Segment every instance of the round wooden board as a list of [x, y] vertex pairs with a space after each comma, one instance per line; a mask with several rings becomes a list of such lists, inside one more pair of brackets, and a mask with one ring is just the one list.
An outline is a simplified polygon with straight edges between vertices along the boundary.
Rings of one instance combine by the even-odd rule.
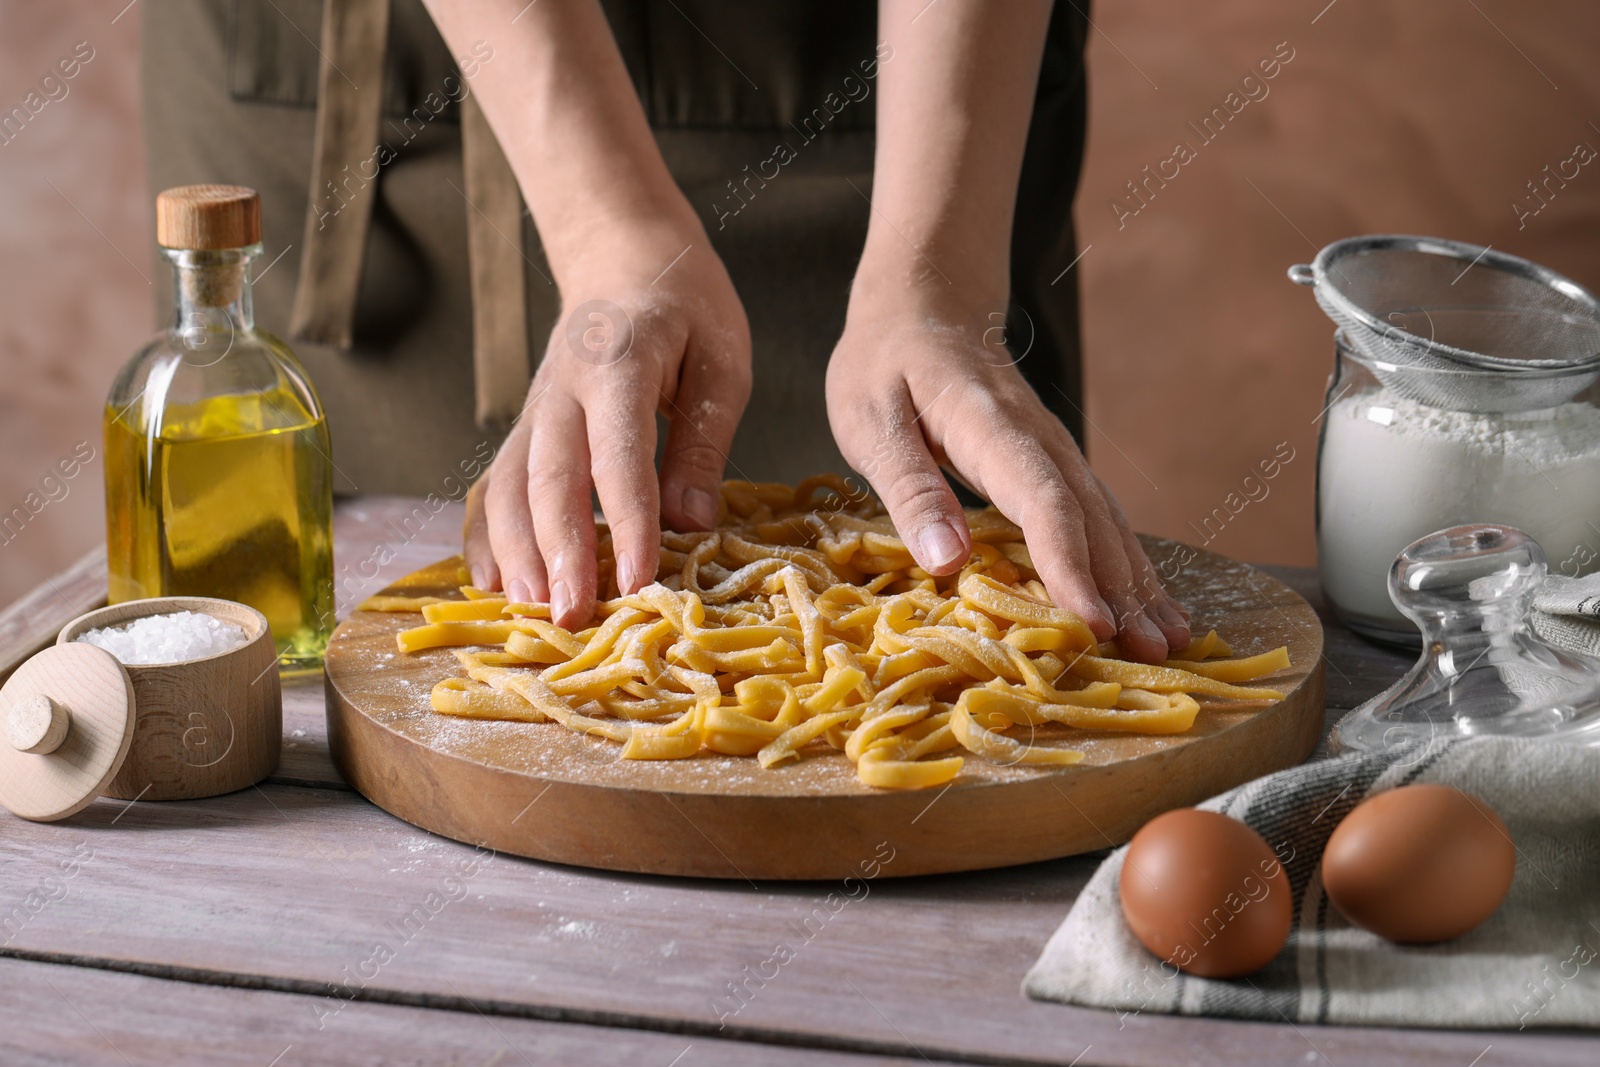
[[[463, 720], [433, 713], [428, 698], [435, 682], [461, 673], [449, 648], [408, 655], [396, 651], [395, 632], [421, 623], [419, 614], [356, 612], [336, 629], [327, 652], [327, 714], [332, 755], [347, 780], [374, 803], [410, 823], [457, 840], [541, 860], [629, 872], [741, 879], [831, 879], [864, 874], [900, 876], [991, 868], [1071, 855], [1124, 843], [1147, 819], [1304, 760], [1317, 745], [1324, 718], [1323, 633], [1315, 611], [1286, 585], [1244, 564], [1199, 550], [1169, 589], [1193, 611], [1196, 633], [1215, 627], [1241, 656], [1287, 644], [1293, 668], [1264, 683], [1287, 693], [1276, 705], [1203, 703], [1197, 724], [1184, 735], [1154, 737], [1053, 728], [1047, 739], [1084, 750], [1083, 762], [1059, 768], [1001, 767], [970, 757], [958, 780], [938, 790], [884, 791], [862, 786], [846, 756], [827, 748], [790, 765], [764, 770], [752, 759], [704, 753], [684, 761], [624, 761], [618, 745], [555, 725]], [[394, 595], [454, 595], [461, 560], [450, 559], [418, 572], [385, 591]], [[1153, 560], [1170, 559], [1177, 543], [1146, 537]]]

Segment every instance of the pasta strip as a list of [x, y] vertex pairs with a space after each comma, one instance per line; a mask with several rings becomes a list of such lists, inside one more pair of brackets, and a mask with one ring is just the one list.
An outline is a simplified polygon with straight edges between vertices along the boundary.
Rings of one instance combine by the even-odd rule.
[[1080, 762], [1085, 755], [1080, 751], [1061, 748], [1048, 748], [1026, 744], [984, 727], [975, 722], [968, 708], [958, 703], [951, 716], [950, 727], [955, 738], [966, 748], [993, 761], [1005, 764], [1068, 764]]
[[427, 605], [446, 603], [459, 603], [436, 596], [426, 596], [416, 597], [377, 595], [364, 599], [357, 607], [357, 611], [380, 612], [421, 612]]
[[517, 694], [498, 690], [479, 682], [461, 678], [447, 678], [436, 684], [430, 695], [430, 705], [439, 713], [458, 717], [538, 723], [550, 721], [548, 717]]
[[1271, 651], [1254, 656], [1215, 662], [1192, 661], [1177, 659], [1167, 660], [1162, 666], [1182, 670], [1214, 680], [1228, 682], [1246, 681], [1288, 669], [1290, 665], [1287, 647], [1281, 646]]
[[1282, 700], [1283, 694], [1272, 689], [1240, 687], [1177, 668], [1140, 664], [1088, 655], [1078, 657], [1068, 665], [1068, 671], [1080, 677], [1096, 681], [1115, 682], [1127, 688], [1140, 688], [1158, 692], [1183, 692], [1241, 700]]
[[1149, 694], [1152, 699], [1143, 708], [1089, 707], [1081, 705], [1044, 703], [1033, 699], [1027, 694], [1014, 691], [985, 688], [966, 690], [956, 705], [978, 719], [998, 715], [1017, 724], [1041, 725], [1053, 722], [1084, 729], [1157, 734], [1182, 733], [1191, 728], [1199, 710], [1199, 704], [1185, 694]]
[[432, 648], [468, 645], [503, 645], [519, 624], [514, 620], [495, 621], [432, 623], [400, 632], [397, 636], [399, 652], [409, 653]]
[[504, 598], [484, 598], [476, 600], [440, 601], [423, 605], [421, 610], [425, 620], [430, 623], [477, 621], [495, 621], [504, 618], [503, 610], [507, 604]]

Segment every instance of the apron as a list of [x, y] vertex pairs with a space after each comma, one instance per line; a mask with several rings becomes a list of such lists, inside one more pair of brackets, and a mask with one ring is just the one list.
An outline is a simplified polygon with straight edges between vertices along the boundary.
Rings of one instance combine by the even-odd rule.
[[[495, 60], [492, 40], [453, 58], [419, 1], [415, 0], [168, 0], [143, 11], [144, 113], [151, 189], [205, 182], [245, 184], [262, 194], [264, 254], [253, 272], [257, 320], [291, 341], [328, 410], [338, 492], [459, 495], [456, 488], [500, 442], [560, 313], [560, 302], [530, 217], [463, 75]], [[874, 5], [856, 0], [794, 4], [766, 0], [605, 0], [604, 7], [667, 164], [725, 263], [749, 315], [755, 389], [731, 451], [728, 476], [794, 482], [815, 472], [848, 470], [828, 430], [823, 389], [827, 360], [843, 326], [850, 285], [869, 219], [878, 54]], [[1086, 18], [1079, 5], [1058, 4], [1050, 24], [1019, 191], [1011, 264], [1013, 293], [1008, 335], [1022, 371], [1046, 404], [1082, 440], [1077, 272], [1062, 273], [1077, 255], [1071, 210], [1082, 159], [1086, 106], [1083, 58]]]

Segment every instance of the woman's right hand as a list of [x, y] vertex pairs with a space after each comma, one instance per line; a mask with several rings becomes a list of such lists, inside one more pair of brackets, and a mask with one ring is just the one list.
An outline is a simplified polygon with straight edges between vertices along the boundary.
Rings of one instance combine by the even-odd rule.
[[[505, 589], [514, 600], [548, 602], [559, 625], [577, 627], [591, 616], [597, 587], [592, 488], [611, 527], [619, 583], [627, 593], [655, 580], [662, 517], [679, 529], [706, 528], [714, 521], [725, 457], [750, 391], [750, 339], [743, 307], [697, 216], [668, 170], [599, 2], [529, 4], [522, 0], [424, 0], [454, 55], [478, 57], [461, 69], [519, 183], [562, 298], [562, 310], [520, 417], [486, 476], [469, 495], [465, 549], [475, 585]], [[658, 409], [671, 423], [659, 484], [653, 463]]]
[[[625, 595], [655, 581], [662, 519], [675, 530], [709, 530], [715, 522], [726, 457], [751, 388], [751, 344], [746, 316], [729, 276], [699, 225], [645, 227], [594, 240], [562, 273], [563, 309], [515, 426], [488, 471], [469, 495], [464, 547], [475, 585], [504, 589], [514, 602], [549, 602], [555, 623], [576, 630], [592, 616], [596, 594], [596, 534], [590, 491], [596, 491], [611, 532], [618, 586]], [[655, 468], [657, 411], [670, 422], [659, 478]]]

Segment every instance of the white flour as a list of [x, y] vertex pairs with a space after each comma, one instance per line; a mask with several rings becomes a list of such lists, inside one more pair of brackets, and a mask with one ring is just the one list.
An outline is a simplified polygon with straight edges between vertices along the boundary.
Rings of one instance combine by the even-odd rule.
[[1541, 543], [1553, 573], [1586, 574], [1600, 564], [1600, 410], [1579, 402], [1541, 411], [1481, 414], [1433, 408], [1380, 389], [1341, 400], [1328, 411], [1319, 467], [1318, 563], [1326, 592], [1345, 611], [1409, 629], [1387, 594], [1387, 575], [1395, 556], [1409, 543], [1440, 528], [1472, 522], [1498, 522], [1521, 528]]

